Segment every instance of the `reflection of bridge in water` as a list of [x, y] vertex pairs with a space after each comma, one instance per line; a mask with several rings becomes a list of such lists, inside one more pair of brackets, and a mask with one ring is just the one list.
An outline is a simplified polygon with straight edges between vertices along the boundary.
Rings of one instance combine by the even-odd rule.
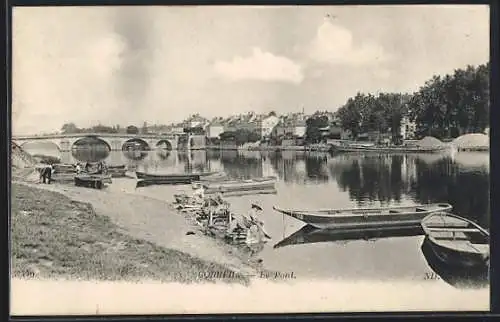
[[19, 136], [13, 136], [12, 140], [21, 147], [27, 143], [42, 142], [49, 142], [57, 146], [58, 150], [62, 152], [70, 151], [76, 146], [83, 141], [91, 139], [104, 144], [110, 151], [125, 150], [132, 144], [136, 143], [147, 150], [155, 149], [160, 147], [168, 150], [189, 149], [205, 149], [205, 140], [204, 136], [187, 134], [188, 133], [176, 133], [163, 135], [151, 134], [127, 134], [105, 133], [78, 133], [76, 134], [67, 134]]

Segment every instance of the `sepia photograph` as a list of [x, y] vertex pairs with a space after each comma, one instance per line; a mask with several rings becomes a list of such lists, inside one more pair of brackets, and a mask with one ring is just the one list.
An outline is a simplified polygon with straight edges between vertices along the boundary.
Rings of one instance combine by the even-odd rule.
[[228, 6], [95, 6], [13, 7], [12, 12], [12, 67], [10, 263], [11, 315], [183, 314], [341, 312], [482, 311], [490, 310], [490, 8], [486, 5]]

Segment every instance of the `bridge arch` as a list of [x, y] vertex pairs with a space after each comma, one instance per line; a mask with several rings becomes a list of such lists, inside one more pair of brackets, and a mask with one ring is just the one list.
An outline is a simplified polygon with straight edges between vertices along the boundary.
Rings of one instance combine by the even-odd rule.
[[150, 145], [148, 142], [141, 138], [137, 137], [136, 138], [132, 138], [125, 141], [122, 146], [122, 150], [125, 151], [129, 149], [129, 147], [133, 147], [138, 145], [140, 146], [140, 150], [144, 151], [148, 151], [151, 150]]
[[60, 142], [59, 142], [56, 140], [52, 140], [48, 139], [49, 140], [32, 140], [17, 142], [16, 140], [16, 144], [21, 148], [29, 151], [30, 150], [29, 145], [34, 144], [40, 144], [40, 143], [44, 144], [48, 143], [51, 145], [56, 147], [59, 152], [61, 152], [61, 147]]
[[107, 148], [108, 152], [112, 151], [112, 146], [109, 141], [98, 136], [94, 135], [87, 135], [85, 136], [80, 137], [82, 138], [78, 138], [72, 142], [71, 146], [71, 150], [72, 150], [77, 146], [81, 145], [82, 141], [88, 140], [93, 141], [96, 143], [100, 143], [104, 144]]
[[172, 145], [170, 141], [171, 140], [165, 139], [161, 139], [156, 143], [156, 147], [159, 148], [166, 147], [163, 149], [170, 151], [173, 149]]

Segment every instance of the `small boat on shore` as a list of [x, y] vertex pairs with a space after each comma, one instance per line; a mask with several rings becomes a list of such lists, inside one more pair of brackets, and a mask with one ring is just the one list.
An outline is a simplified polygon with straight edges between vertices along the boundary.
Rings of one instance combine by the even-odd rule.
[[435, 255], [442, 261], [454, 266], [469, 267], [488, 266], [490, 255], [489, 244], [490, 240], [489, 236], [489, 232], [472, 221], [450, 213], [438, 212], [425, 217], [422, 221], [421, 225], [424, 232], [428, 238], [430, 245]]
[[271, 190], [275, 190], [276, 177], [264, 177], [262, 178], [255, 178], [247, 180], [230, 180], [226, 181], [214, 182], [202, 183], [205, 189], [205, 193], [209, 194], [214, 193], [220, 193], [224, 194], [238, 192], [248, 191]]
[[411, 206], [382, 207], [376, 208], [329, 209], [309, 210], [302, 210], [284, 209], [274, 206], [273, 209], [294, 218], [320, 229], [331, 228], [362, 228], [385, 227], [418, 227], [422, 219], [434, 212], [451, 211], [452, 205], [445, 203], [440, 203], [436, 204], [427, 204]]
[[83, 175], [76, 175], [74, 178], [75, 185], [78, 186], [101, 189], [103, 188], [105, 183], [109, 183], [111, 182], [111, 178], [107, 176], [97, 175], [81, 174]]

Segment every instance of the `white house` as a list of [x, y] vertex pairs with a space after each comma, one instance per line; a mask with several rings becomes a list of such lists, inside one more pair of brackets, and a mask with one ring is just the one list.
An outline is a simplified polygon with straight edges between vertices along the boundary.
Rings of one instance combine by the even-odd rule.
[[408, 117], [403, 117], [401, 121], [400, 132], [400, 134], [403, 140], [405, 140], [413, 138], [415, 134], [416, 126], [415, 122], [410, 121]]
[[261, 138], [268, 137], [270, 137], [271, 134], [273, 129], [280, 121], [279, 117], [278, 117], [274, 115], [270, 115], [268, 116], [263, 118], [260, 122]]
[[207, 128], [207, 137], [212, 139], [214, 138], [218, 138], [224, 131], [224, 127], [221, 121], [214, 121], [210, 123]]

